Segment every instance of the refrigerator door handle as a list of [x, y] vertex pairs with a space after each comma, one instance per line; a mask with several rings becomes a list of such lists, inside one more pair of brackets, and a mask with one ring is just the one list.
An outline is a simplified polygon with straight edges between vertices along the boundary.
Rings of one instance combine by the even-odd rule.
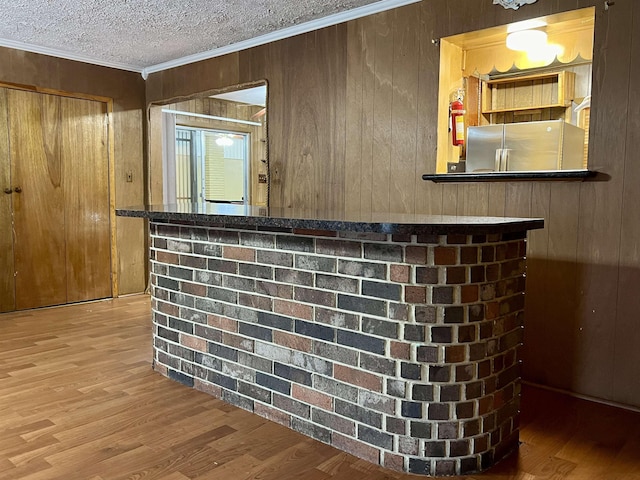
[[501, 163], [502, 171], [508, 171], [509, 169], [509, 165], [510, 149], [502, 149], [502, 154]]
[[502, 155], [503, 149], [500, 148], [495, 150], [495, 160], [494, 171], [498, 172], [501, 171], [502, 163]]

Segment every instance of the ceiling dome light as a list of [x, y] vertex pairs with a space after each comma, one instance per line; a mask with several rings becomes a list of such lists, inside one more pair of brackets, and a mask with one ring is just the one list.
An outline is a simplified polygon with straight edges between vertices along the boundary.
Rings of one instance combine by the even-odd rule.
[[526, 53], [529, 60], [533, 62], [542, 62], [546, 64], [551, 63], [556, 57], [560, 55], [564, 52], [564, 48], [562, 46], [553, 44], [545, 44], [540, 47], [536, 48], [529, 49]]
[[539, 30], [522, 30], [507, 34], [506, 44], [507, 48], [517, 51], [526, 51], [538, 48], [546, 44], [547, 42], [547, 36], [546, 32]]

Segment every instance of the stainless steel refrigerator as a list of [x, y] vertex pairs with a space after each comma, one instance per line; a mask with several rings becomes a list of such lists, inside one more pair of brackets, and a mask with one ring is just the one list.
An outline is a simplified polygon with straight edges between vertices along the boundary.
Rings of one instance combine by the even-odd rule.
[[467, 139], [466, 172], [515, 171], [572, 170], [583, 170], [585, 131], [562, 120], [556, 120], [468, 127]]

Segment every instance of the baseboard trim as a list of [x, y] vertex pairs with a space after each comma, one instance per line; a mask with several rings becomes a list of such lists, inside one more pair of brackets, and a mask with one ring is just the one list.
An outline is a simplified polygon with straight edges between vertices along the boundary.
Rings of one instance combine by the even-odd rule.
[[556, 388], [533, 382], [523, 380], [521, 384], [565, 395], [576, 398], [622, 409], [640, 413], [640, 407], [636, 407], [631, 405], [610, 401], [608, 400], [581, 394], [567, 390]]

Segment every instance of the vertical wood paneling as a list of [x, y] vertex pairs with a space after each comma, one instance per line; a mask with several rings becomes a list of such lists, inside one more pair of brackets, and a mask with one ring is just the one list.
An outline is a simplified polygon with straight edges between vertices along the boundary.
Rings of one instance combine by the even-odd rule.
[[640, 328], [638, 328], [638, 312], [640, 312], [640, 296], [637, 289], [640, 284], [640, 187], [640, 164], [638, 156], [638, 145], [640, 145], [640, 34], [638, 28], [640, 24], [640, 7], [636, 2], [633, 6], [629, 86], [626, 148], [624, 160], [622, 210], [620, 240], [620, 264], [618, 282], [617, 312], [614, 341], [615, 349], [613, 362], [615, 367], [613, 371], [613, 389], [616, 400], [629, 404], [637, 404], [640, 387], [640, 361], [633, 360], [640, 344]]
[[347, 29], [345, 24], [322, 29], [317, 32], [317, 53], [316, 62], [320, 63], [321, 59], [331, 59], [318, 72], [320, 87], [316, 100], [319, 107], [324, 111], [319, 119], [318, 130], [320, 134], [319, 157], [316, 163], [316, 177], [320, 186], [318, 207], [331, 211], [341, 211], [344, 207], [345, 148], [346, 136], [345, 128], [346, 122], [346, 73], [347, 61], [345, 45], [347, 40]]
[[531, 214], [531, 207], [532, 183], [528, 182], [519, 182], [515, 183], [505, 183], [505, 210], [504, 215], [508, 217], [529, 217]]
[[373, 96], [374, 101], [373, 116], [373, 164], [372, 187], [372, 212], [388, 212], [390, 208], [390, 185], [389, 180], [391, 172], [392, 118], [391, 114], [393, 105], [393, 60], [394, 46], [393, 11], [388, 11], [375, 16], [375, 82]]
[[[345, 123], [345, 78], [346, 54], [337, 54], [338, 46], [346, 43], [346, 26], [325, 29], [294, 39], [285, 40], [273, 45], [269, 52], [268, 69], [269, 94], [271, 99], [269, 107], [269, 127], [271, 175], [271, 204], [275, 206], [334, 209], [343, 207]], [[281, 69], [283, 58], [289, 59], [286, 70]], [[296, 116], [291, 115], [290, 111], [296, 111]]]
[[442, 2], [421, 2], [419, 16], [420, 20], [419, 53], [418, 59], [419, 69], [419, 79], [417, 105], [418, 116], [417, 121], [418, 128], [417, 141], [417, 161], [416, 194], [415, 209], [416, 213], [437, 214], [442, 212], [443, 185], [421, 181], [421, 173], [435, 173], [437, 148], [437, 128], [434, 121], [437, 117], [438, 110], [437, 99], [433, 94], [434, 85], [438, 85], [440, 56], [439, 49], [432, 41], [435, 37], [434, 31], [437, 27], [438, 21], [437, 9], [442, 7]]
[[[142, 111], [138, 109], [129, 109], [124, 111], [115, 111], [113, 115], [115, 125], [124, 132], [134, 132], [133, 138], [117, 131], [115, 137], [116, 164], [115, 168], [116, 188], [116, 206], [121, 207], [138, 204], [145, 199], [145, 164], [134, 159], [142, 157], [142, 144], [135, 142], [135, 131], [143, 121]], [[148, 267], [148, 258], [144, 247], [147, 235], [146, 224], [135, 219], [123, 217], [116, 217], [116, 229], [118, 249], [118, 265], [119, 293], [123, 294], [143, 291], [146, 287], [146, 274]], [[133, 182], [127, 182], [127, 172], [132, 172]]]
[[576, 350], [574, 380], [581, 389], [603, 398], [613, 399], [613, 380], [614, 362], [620, 250], [620, 237], [622, 214], [622, 195], [628, 108], [626, 102], [619, 103], [621, 92], [628, 92], [631, 58], [632, 2], [618, 2], [615, 9], [596, 9], [592, 120], [591, 132], [594, 138], [603, 140], [591, 143], [593, 156], [600, 159], [601, 169], [611, 177], [608, 182], [583, 182], [580, 194], [579, 223], [582, 234], [578, 238], [577, 257], [580, 267], [577, 289], [580, 328], [578, 346]]
[[458, 196], [457, 211], [457, 215], [469, 215], [484, 216], [488, 215], [488, 211], [490, 184], [486, 183], [479, 183], [475, 184], [471, 184], [461, 188]]
[[345, 156], [350, 165], [345, 170], [344, 207], [344, 211], [351, 212], [362, 212], [361, 199], [363, 184], [366, 180], [362, 177], [364, 173], [362, 152], [363, 144], [363, 108], [364, 102], [363, 91], [364, 63], [365, 57], [363, 36], [363, 22], [348, 22], [347, 27], [347, 40], [346, 53], [347, 57], [346, 74], [346, 102], [345, 123], [346, 135]]
[[[545, 384], [556, 387], [572, 385], [574, 373], [574, 358], [576, 346], [574, 339], [578, 337], [580, 328], [576, 320], [577, 302], [575, 292], [579, 271], [576, 254], [579, 231], [578, 218], [575, 212], [575, 206], [579, 204], [580, 184], [574, 183], [552, 185], [549, 201], [549, 209], [545, 216], [546, 230], [549, 238], [547, 252], [533, 250], [531, 255], [534, 263], [544, 262], [545, 268], [538, 279], [538, 283], [543, 282], [544, 288], [543, 292], [533, 291], [532, 316], [528, 319], [536, 325], [529, 329], [533, 338], [529, 348], [525, 347], [526, 367], [532, 378]], [[562, 343], [556, 339], [563, 339]]]
[[[255, 81], [254, 79], [265, 80], [267, 76], [268, 59], [267, 59], [269, 47], [268, 45], [263, 45], [258, 47], [253, 48], [239, 52], [238, 64], [239, 80], [240, 83], [247, 83]], [[201, 63], [206, 64], [206, 62], [202, 62]]]
[[459, 192], [468, 186], [463, 185], [451, 184], [442, 184], [442, 202], [440, 212], [445, 215], [457, 215], [458, 210], [458, 206]]
[[389, 182], [390, 194], [390, 203], [389, 210], [393, 212], [409, 212], [414, 209], [416, 192], [415, 178], [417, 174], [417, 106], [418, 84], [418, 64], [415, 59], [419, 50], [419, 35], [418, 30], [420, 9], [418, 5], [411, 5], [393, 11], [393, 85], [391, 119], [391, 166]]
[[[536, 378], [529, 372], [536, 367], [545, 364], [541, 359], [548, 350], [540, 347], [545, 345], [548, 329], [540, 328], [544, 323], [547, 313], [547, 281], [546, 276], [548, 271], [547, 258], [549, 243], [549, 234], [548, 225], [544, 224], [546, 228], [529, 232], [527, 239], [526, 292], [525, 322], [524, 337], [524, 345], [522, 352], [524, 363], [523, 371], [526, 372], [527, 378]], [[550, 196], [550, 183], [537, 183], [532, 186], [531, 208], [530, 213], [532, 217], [549, 218]]]
[[506, 188], [506, 184], [501, 182], [496, 183], [491, 183], [489, 186], [489, 193], [487, 213], [490, 216], [505, 216]]
[[322, 86], [316, 74], [317, 62], [316, 31], [306, 35], [299, 42], [287, 41], [287, 58], [291, 59], [292, 63], [286, 73], [285, 80], [288, 111], [297, 111], [296, 117], [287, 115], [283, 122], [282, 133], [285, 137], [286, 147], [283, 153], [286, 158], [286, 168], [283, 168], [282, 178], [283, 188], [283, 207], [305, 208], [313, 210], [318, 209], [318, 182], [315, 163], [323, 161], [319, 151], [319, 141], [326, 142], [327, 138], [320, 138], [318, 127], [326, 121], [314, 100], [320, 93]]
[[[363, 106], [362, 111], [361, 141], [362, 149], [362, 167], [361, 174], [362, 178], [360, 199], [362, 212], [371, 212], [373, 208], [373, 196], [378, 193], [373, 190], [374, 169], [378, 167], [374, 163], [374, 122], [376, 114], [373, 101], [376, 84], [376, 74], [375, 70], [376, 60], [376, 41], [375, 16], [369, 16], [357, 21], [361, 28], [363, 62], [362, 85]], [[347, 158], [347, 171], [351, 169], [350, 158]]]
[[9, 147], [9, 134], [7, 116], [7, 89], [0, 89], [0, 312], [11, 311], [15, 309], [14, 261], [13, 242], [12, 193], [4, 193], [5, 189], [12, 189]]
[[268, 110], [269, 134], [268, 138], [269, 170], [269, 204], [278, 207], [284, 206], [283, 195], [283, 183], [282, 179], [285, 145], [288, 135], [283, 129], [284, 123], [287, 117], [292, 115], [291, 110], [288, 114], [284, 114], [290, 106], [288, 99], [288, 94], [284, 86], [285, 69], [281, 68], [284, 62], [284, 50], [285, 40], [266, 45], [266, 72], [265, 77], [268, 82], [268, 89], [269, 101]]

